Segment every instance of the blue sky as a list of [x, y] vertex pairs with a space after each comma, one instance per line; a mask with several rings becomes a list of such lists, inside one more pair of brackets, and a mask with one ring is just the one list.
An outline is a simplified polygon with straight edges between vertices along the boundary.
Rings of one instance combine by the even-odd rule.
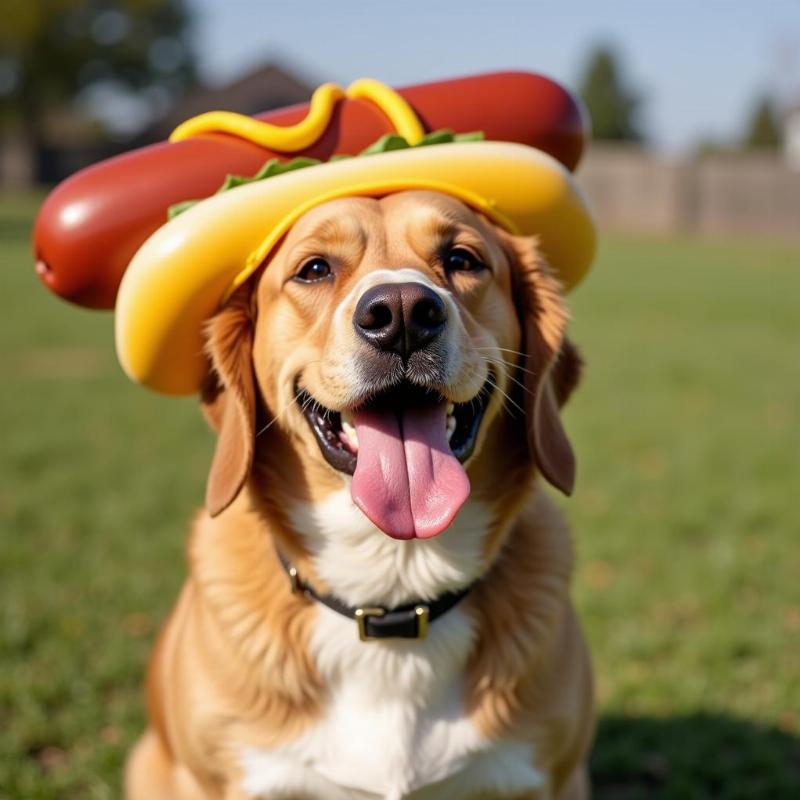
[[197, 11], [196, 38], [205, 77], [219, 83], [266, 60], [279, 59], [315, 83], [331, 79], [343, 83], [367, 74], [397, 85], [494, 69], [519, 68], [543, 72], [575, 87], [589, 47], [603, 40], [618, 46], [629, 81], [645, 98], [642, 121], [651, 140], [665, 151], [681, 151], [706, 135], [728, 140], [739, 133], [756, 94], [767, 89], [800, 102], [800, 0], [675, 0], [668, 2], [645, 0], [549, 0], [481, 0], [418, 0], [357, 2], [346, 0], [188, 0]]

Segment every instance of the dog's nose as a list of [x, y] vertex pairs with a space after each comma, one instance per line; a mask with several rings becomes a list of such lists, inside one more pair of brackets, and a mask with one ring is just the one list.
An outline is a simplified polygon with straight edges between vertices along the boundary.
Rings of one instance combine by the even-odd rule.
[[353, 319], [355, 330], [364, 339], [378, 349], [398, 353], [404, 359], [430, 342], [445, 329], [447, 322], [446, 305], [436, 291], [420, 283], [401, 283], [381, 284], [366, 291], [357, 303]]

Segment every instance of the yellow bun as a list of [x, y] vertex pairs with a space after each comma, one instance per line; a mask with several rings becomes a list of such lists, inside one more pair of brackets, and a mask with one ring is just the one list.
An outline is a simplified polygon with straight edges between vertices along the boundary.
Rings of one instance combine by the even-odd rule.
[[215, 195], [197, 204], [156, 231], [135, 254], [122, 279], [116, 303], [116, 347], [123, 368], [133, 380], [166, 394], [185, 395], [198, 391], [208, 366], [203, 353], [203, 325], [233, 290], [251, 275], [291, 226], [307, 211], [331, 199], [349, 196], [382, 196], [402, 190], [427, 189], [453, 195], [515, 233], [538, 236], [544, 252], [567, 290], [577, 284], [589, 267], [595, 251], [595, 229], [583, 197], [570, 173], [550, 155], [524, 145], [500, 142], [473, 142], [435, 145], [337, 161], [286, 173]]

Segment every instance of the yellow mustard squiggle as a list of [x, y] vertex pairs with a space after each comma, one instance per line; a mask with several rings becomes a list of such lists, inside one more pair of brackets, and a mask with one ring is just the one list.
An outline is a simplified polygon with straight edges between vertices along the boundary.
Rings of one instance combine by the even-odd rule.
[[351, 83], [346, 92], [347, 97], [365, 99], [374, 103], [389, 119], [395, 128], [396, 132], [404, 138], [412, 146], [416, 145], [425, 135], [425, 131], [414, 111], [405, 99], [397, 92], [385, 84], [374, 79], [364, 78]]
[[278, 126], [236, 113], [220, 111], [208, 112], [189, 119], [177, 127], [169, 138], [169, 142], [178, 142], [204, 133], [219, 132], [230, 134], [275, 151], [289, 153], [300, 151], [314, 144], [323, 134], [331, 120], [336, 103], [344, 97], [358, 98], [371, 101], [387, 116], [397, 132], [413, 146], [424, 137], [424, 129], [412, 108], [401, 95], [386, 85], [374, 79], [360, 79], [351, 84], [346, 91], [335, 83], [326, 83], [316, 89], [311, 99], [308, 113], [304, 119], [292, 126]]

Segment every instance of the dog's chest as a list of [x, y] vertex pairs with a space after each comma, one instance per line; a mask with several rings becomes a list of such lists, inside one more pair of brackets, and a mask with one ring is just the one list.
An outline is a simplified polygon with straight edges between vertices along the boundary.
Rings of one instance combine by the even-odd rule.
[[316, 661], [330, 688], [328, 702], [320, 722], [296, 741], [270, 751], [248, 748], [242, 753], [243, 788], [249, 796], [277, 800], [302, 797], [311, 800], [445, 800], [449, 798], [470, 798], [490, 791], [500, 798], [542, 787], [544, 779], [534, 766], [534, 754], [530, 744], [516, 741], [491, 742], [483, 737], [465, 713], [461, 673], [474, 634], [469, 619], [458, 609], [431, 625], [431, 635], [423, 642], [398, 641], [358, 643], [352, 622], [322, 607], [314, 638]]
[[[354, 622], [320, 605], [310, 648], [318, 671], [328, 689], [327, 702], [318, 723], [293, 742], [271, 750], [245, 748], [242, 753], [243, 788], [250, 797], [276, 800], [462, 800], [488, 794], [498, 797], [515, 796], [538, 789], [544, 784], [531, 744], [512, 740], [492, 742], [481, 735], [464, 709], [464, 671], [476, 632], [471, 617], [459, 606], [431, 624], [426, 640], [388, 640], [359, 642]], [[479, 576], [482, 548], [489, 522], [489, 510], [469, 501], [448, 530], [431, 541], [398, 542], [382, 534], [354, 507], [347, 487], [320, 504], [293, 507], [291, 514], [295, 528], [311, 533], [307, 541], [316, 558], [316, 569], [347, 603], [357, 604], [362, 597], [376, 598], [385, 606], [407, 602], [409, 596], [438, 596], [446, 586], [467, 585]]]

